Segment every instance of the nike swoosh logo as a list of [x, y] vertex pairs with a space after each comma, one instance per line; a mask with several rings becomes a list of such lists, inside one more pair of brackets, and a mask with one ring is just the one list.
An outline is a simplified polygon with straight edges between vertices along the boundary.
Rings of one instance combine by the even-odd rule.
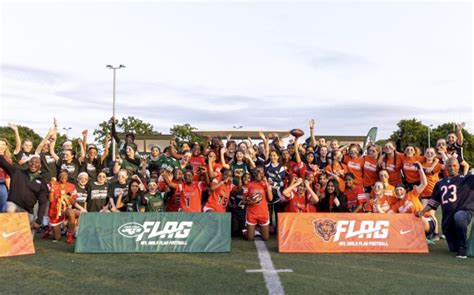
[[8, 233], [5, 232], [2, 234], [3, 238], [7, 238], [17, 233], [17, 231]]
[[400, 230], [400, 234], [403, 235], [404, 235], [408, 233], [414, 231], [412, 230], [408, 230], [406, 231]]

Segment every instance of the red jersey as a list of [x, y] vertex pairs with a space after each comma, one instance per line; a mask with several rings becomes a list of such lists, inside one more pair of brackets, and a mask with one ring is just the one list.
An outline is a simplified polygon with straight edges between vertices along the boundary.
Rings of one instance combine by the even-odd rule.
[[181, 211], [188, 212], [202, 212], [201, 206], [202, 192], [204, 188], [203, 182], [199, 182], [193, 181], [191, 185], [185, 183], [181, 186], [180, 207]]
[[290, 161], [289, 167], [290, 165], [290, 170], [287, 172], [290, 174], [294, 174], [298, 175], [299, 178], [305, 178], [306, 166], [303, 162], [298, 163], [294, 161]]
[[178, 212], [180, 208], [181, 204], [180, 197], [181, 199], [181, 194], [183, 183], [182, 181], [177, 181], [173, 180], [172, 182], [177, 185], [177, 189], [171, 189], [169, 193], [169, 194], [173, 194], [167, 199], [166, 204], [166, 211], [169, 212]]
[[261, 194], [262, 198], [262, 199], [259, 203], [251, 204], [247, 204], [247, 212], [257, 214], [257, 215], [262, 214], [268, 213], [268, 209], [267, 190], [266, 186], [261, 182], [251, 181], [247, 186], [247, 190], [244, 194], [244, 198], [246, 199], [250, 199], [251, 198], [257, 194]]
[[354, 174], [354, 183], [357, 185], [362, 185], [363, 183], [363, 174], [364, 158], [360, 157], [353, 158], [347, 155], [345, 155], [343, 161], [346, 164], [348, 172], [350, 172]]
[[345, 193], [347, 202], [347, 207], [349, 212], [353, 212], [358, 206], [358, 204], [367, 202], [366, 201], [366, 195], [362, 186], [360, 185], [355, 185], [351, 188], [346, 187]]
[[368, 156], [366, 156], [365, 158], [364, 156], [363, 181], [363, 186], [366, 187], [372, 186], [377, 182], [379, 178], [378, 173], [377, 160], [372, 157]]
[[193, 179], [194, 181], [198, 181], [199, 179], [199, 174], [197, 174], [198, 169], [201, 167], [206, 167], [205, 157], [201, 155], [197, 156], [193, 156], [189, 159], [189, 163], [192, 167], [193, 173]]
[[49, 210], [48, 214], [50, 218], [55, 222], [52, 223], [57, 223], [60, 216], [64, 219], [63, 212], [67, 207], [69, 205], [66, 203], [59, 204], [59, 199], [60, 201], [61, 196], [65, 195], [69, 201], [70, 205], [74, 204], [77, 197], [77, 191], [75, 185], [71, 183], [67, 182], [63, 184], [58, 182], [56, 182], [53, 186], [54, 191], [53, 198], [50, 202]]
[[297, 189], [295, 189], [290, 192], [290, 196], [288, 199], [288, 203], [286, 207], [285, 208], [285, 212], [293, 212], [297, 213], [308, 212], [307, 203], [307, 194], [306, 190], [303, 194], [298, 193]]

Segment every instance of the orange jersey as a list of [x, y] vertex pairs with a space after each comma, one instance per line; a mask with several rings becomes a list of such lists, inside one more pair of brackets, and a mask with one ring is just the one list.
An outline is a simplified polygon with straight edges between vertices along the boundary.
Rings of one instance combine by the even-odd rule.
[[375, 199], [372, 198], [368, 200], [363, 204], [363, 211], [368, 213], [369, 212], [374, 213], [372, 212], [377, 212], [377, 210], [375, 206]]
[[360, 157], [353, 158], [347, 155], [345, 155], [343, 161], [346, 165], [347, 167], [347, 171], [353, 173], [355, 177], [354, 182], [357, 185], [362, 185], [363, 183], [363, 174], [364, 158]]
[[[341, 163], [335, 163], [333, 164], [327, 165], [325, 169], [327, 172], [337, 174], [336, 172], [341, 171], [345, 174], [346, 172], [347, 174], [347, 167], [345, 164]], [[344, 192], [345, 188], [345, 182], [343, 177], [337, 176], [337, 180], [339, 185], [339, 188], [341, 192]]]
[[[420, 211], [422, 211], [424, 207], [421, 202], [419, 198], [420, 193], [419, 193], [416, 189], [416, 188], [411, 191], [406, 193], [406, 194], [403, 198], [398, 200], [393, 204], [392, 209], [394, 212], [401, 213], [411, 213], [415, 214]], [[426, 212], [425, 217], [429, 216], [431, 214], [428, 212]]]
[[259, 215], [262, 214], [268, 214], [268, 209], [267, 190], [265, 186], [265, 185], [260, 182], [252, 181], [247, 185], [247, 189], [244, 193], [244, 197], [245, 199], [249, 199], [253, 197], [253, 196], [257, 194], [261, 194], [262, 198], [262, 199], [259, 203], [251, 204], [247, 204], [247, 212], [250, 213]]
[[396, 200], [395, 198], [386, 196], [387, 195], [382, 195], [382, 196], [375, 199], [375, 204], [377, 205], [377, 209], [378, 213], [386, 213], [391, 210], [393, 205]]
[[386, 156], [385, 160], [383, 163], [382, 167], [383, 167], [388, 171], [389, 177], [389, 183], [394, 186], [397, 184], [402, 183], [401, 171], [403, 167], [404, 154], [396, 152], [394, 158], [389, 158]]
[[[207, 202], [204, 206], [214, 209], [214, 212], [226, 212], [226, 209], [229, 202], [230, 196], [231, 191], [233, 190], [235, 186], [230, 182], [229, 182], [218, 187], [218, 188], [211, 192]], [[214, 178], [213, 183], [219, 183], [220, 181]]]
[[[438, 163], [435, 167], [432, 172], [428, 173], [424, 173], [426, 174], [427, 181], [427, 185], [423, 191], [420, 195], [422, 197], [431, 197], [435, 185], [439, 180], [439, 174], [441, 170], [442, 166], [442, 165]], [[423, 168], [430, 168], [432, 165], [432, 163], [426, 163], [426, 162], [422, 164]]]
[[185, 183], [182, 185], [180, 193], [181, 193], [180, 200], [180, 207], [181, 211], [188, 212], [202, 212], [201, 207], [202, 192], [204, 188], [203, 182], [192, 181], [194, 182], [190, 186]]
[[[389, 184], [388, 183], [385, 187], [383, 194], [383, 195], [387, 197], [393, 198], [397, 197], [395, 195], [395, 187]], [[375, 197], [375, 193], [373, 189], [370, 194], [371, 197]]]
[[424, 157], [416, 156], [410, 157], [406, 157], [405, 155], [403, 162], [403, 172], [405, 176], [406, 181], [409, 183], [418, 183], [420, 182], [420, 178], [418, 170], [413, 164], [416, 162], [424, 162]]
[[364, 158], [363, 171], [363, 186], [366, 187], [373, 186], [378, 180], [379, 179], [378, 174], [377, 159], [375, 159], [369, 156], [365, 156]]

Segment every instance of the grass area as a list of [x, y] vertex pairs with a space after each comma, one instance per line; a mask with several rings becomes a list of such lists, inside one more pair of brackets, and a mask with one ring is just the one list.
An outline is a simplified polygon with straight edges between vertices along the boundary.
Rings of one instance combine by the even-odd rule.
[[[6, 258], [0, 258], [0, 294], [19, 293], [45, 294], [50, 293], [113, 293], [178, 294], [267, 294], [262, 273], [246, 273], [245, 269], [261, 269], [254, 243], [235, 238], [232, 241], [232, 249], [231, 253], [202, 254], [75, 254], [72, 246], [66, 245], [65, 240], [56, 243], [36, 237], [35, 242], [37, 255]], [[273, 237], [267, 244], [276, 269], [292, 269], [294, 273], [279, 273], [286, 294], [346, 293], [376, 294], [385, 293], [421, 294], [434, 293], [472, 294], [474, 287], [473, 273], [474, 269], [474, 259], [470, 258], [462, 260], [454, 258], [455, 254], [448, 252], [444, 239], [430, 247], [430, 254], [283, 254], [277, 252], [277, 240]]]

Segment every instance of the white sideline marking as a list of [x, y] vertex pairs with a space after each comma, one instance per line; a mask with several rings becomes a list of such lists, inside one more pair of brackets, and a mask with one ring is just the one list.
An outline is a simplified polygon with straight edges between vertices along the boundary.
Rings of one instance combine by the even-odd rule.
[[270, 254], [264, 242], [260, 240], [256, 240], [255, 242], [261, 267], [263, 268], [259, 270], [246, 270], [247, 273], [255, 273], [259, 272], [263, 273], [267, 289], [269, 294], [285, 294], [284, 290], [278, 275], [279, 272], [294, 272], [290, 269], [286, 269], [276, 270], [271, 259]]

